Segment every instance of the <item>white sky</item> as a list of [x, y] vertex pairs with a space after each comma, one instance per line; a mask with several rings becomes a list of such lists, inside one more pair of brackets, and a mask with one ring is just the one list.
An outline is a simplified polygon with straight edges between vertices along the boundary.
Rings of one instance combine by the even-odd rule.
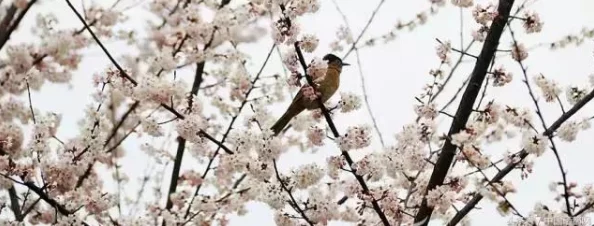
[[[387, 44], [361, 50], [362, 68], [367, 85], [369, 101], [387, 145], [393, 144], [395, 133], [400, 131], [402, 126], [413, 121], [415, 117], [413, 110], [414, 96], [420, 93], [423, 85], [431, 80], [428, 72], [439, 65], [439, 60], [435, 54], [436, 39], [451, 40], [454, 47], [460, 49], [460, 10], [449, 5], [434, 16], [430, 16], [427, 23], [412, 32], [400, 31], [397, 40]], [[64, 86], [46, 85], [40, 93], [33, 93], [33, 103], [38, 109], [63, 113], [63, 122], [57, 136], [63, 139], [73, 137], [78, 131], [75, 123], [82, 115], [84, 106], [92, 102], [89, 95], [92, 90], [91, 76], [111, 66], [104, 54], [95, 46], [83, 51], [86, 55], [74, 77], [71, 90]], [[520, 41], [528, 46], [555, 41], [568, 34], [577, 34], [583, 26], [594, 24], [594, 2], [585, 0], [544, 1], [540, 0], [529, 8], [539, 13], [545, 24], [542, 33], [525, 35], [520, 26], [514, 27]], [[571, 47], [552, 52], [546, 48], [533, 49], [525, 63], [528, 67], [529, 76], [540, 73], [557, 80], [564, 86], [574, 84], [585, 85], [589, 74], [594, 73], [594, 43], [589, 39], [578, 48]], [[548, 150], [535, 164], [534, 171], [526, 180], [521, 181], [517, 172], [510, 174], [507, 178], [517, 181], [518, 193], [507, 196], [524, 216], [532, 209], [536, 201], [541, 200], [553, 209], [557, 209], [548, 188], [549, 181], [561, 179], [552, 151]], [[568, 170], [568, 179], [582, 184], [591, 182], [589, 159], [593, 157], [591, 148], [594, 142], [592, 130], [578, 134], [578, 141], [574, 143], [557, 142], [564, 165]], [[429, 9], [429, 1], [407, 1], [387, 0], [377, 15], [363, 39], [385, 34], [400, 20], [407, 21], [421, 11]], [[343, 23], [331, 0], [323, 0], [319, 13], [301, 19], [302, 26], [306, 32], [315, 33], [321, 40], [320, 48], [313, 54], [307, 54], [306, 57], [321, 56], [329, 51], [328, 44], [334, 40], [335, 30]], [[61, 25], [71, 27], [82, 27], [63, 0], [41, 0], [26, 17], [20, 30], [12, 36], [11, 43], [30, 40], [28, 29], [35, 19], [34, 13], [51, 11], [63, 19]], [[490, 88], [488, 99], [495, 98], [499, 103], [534, 108], [526, 89], [520, 80], [522, 75], [517, 64], [509, 60], [498, 61], [514, 72], [514, 80], [511, 85], [504, 88]], [[358, 35], [379, 1], [375, 0], [337, 0], [348, 19], [354, 34]], [[291, 151], [278, 160], [283, 172], [295, 166], [314, 161], [322, 163], [326, 156], [339, 154], [337, 148], [329, 141], [330, 145], [324, 147], [316, 154], [304, 154]], [[122, 161], [124, 171], [132, 178], [144, 175], [147, 159], [138, 150], [138, 140], [132, 139], [124, 143], [128, 154]], [[251, 212], [244, 217], [232, 219], [231, 225], [274, 225], [268, 209], [261, 203], [248, 206]], [[503, 225], [508, 220], [497, 213], [493, 204], [483, 200], [479, 205], [483, 208], [472, 213], [473, 225]], [[351, 54], [345, 61], [354, 65], [344, 71], [340, 91], [362, 92], [355, 54]], [[249, 65], [250, 72], [255, 74], [263, 61], [272, 42], [270, 38], [265, 38], [255, 45], [240, 47], [253, 57]], [[473, 59], [467, 58], [467, 62], [456, 73], [450, 87], [438, 100], [439, 107], [449, 99], [472, 69]], [[363, 107], [359, 112], [338, 116], [335, 121], [339, 131], [344, 132], [347, 127], [370, 122]], [[478, 27], [472, 18], [470, 10], [463, 10], [465, 46], [471, 38], [470, 30]], [[505, 150], [518, 150], [519, 143], [514, 140], [485, 149], [496, 157]], [[541, 103], [548, 126], [561, 114], [557, 105]], [[143, 8], [138, 8], [125, 12], [132, 19], [131, 26], [142, 28]], [[278, 56], [274, 54], [270, 64], [265, 68], [264, 75], [282, 72]], [[117, 55], [124, 53], [127, 47], [122, 43], [106, 42], [108, 50]], [[576, 119], [594, 115], [594, 104], [590, 104], [576, 115]], [[501, 42], [500, 49], [509, 49], [511, 39], [506, 31]], [[275, 115], [280, 115], [287, 105], [281, 104], [271, 108]], [[189, 79], [194, 74], [188, 70], [177, 71], [178, 76]], [[450, 121], [442, 123], [440, 133], [447, 132]], [[482, 43], [476, 44], [471, 53], [478, 55]], [[376, 139], [370, 150], [379, 150], [380, 144]], [[170, 166], [163, 181], [170, 181]], [[459, 100], [447, 112], [454, 113]], [[361, 152], [351, 154], [357, 158], [363, 157]], [[483, 4], [491, 1], [478, 0], [474, 2]], [[171, 153], [175, 153], [175, 147], [170, 147]], [[80, 2], [74, 1], [80, 10]], [[191, 168], [186, 164], [181, 169]], [[523, 1], [516, 0], [517, 6]], [[106, 6], [113, 1], [105, 1]], [[437, 221], [430, 225], [440, 225]]]

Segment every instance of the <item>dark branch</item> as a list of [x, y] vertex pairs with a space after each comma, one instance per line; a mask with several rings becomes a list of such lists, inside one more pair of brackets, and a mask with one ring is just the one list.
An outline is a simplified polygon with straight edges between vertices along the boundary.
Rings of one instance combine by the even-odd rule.
[[[171, 199], [171, 195], [176, 192], [177, 185], [185, 148], [187, 140], [179, 135], [178, 140], [178, 144], [177, 151], [175, 157], [171, 180], [168, 193], [166, 207], [167, 210], [170, 210], [173, 205]], [[188, 109], [192, 109], [193, 98], [197, 96], [201, 82], [203, 81], [203, 76], [204, 72], [205, 62], [197, 63], [197, 66], [193, 83], [191, 90], [191, 95], [188, 102]], [[165, 220], [162, 224], [165, 225]], [[230, 150], [226, 151], [230, 153]]]
[[[472, 111], [472, 109], [479, 93], [481, 86], [486, 76], [489, 65], [496, 51], [502, 34], [512, 7], [515, 0], [500, 0], [498, 8], [498, 15], [493, 21], [480, 54], [477, 60], [468, 85], [465, 91], [448, 133], [448, 137], [457, 133], [464, 128]], [[433, 208], [428, 206], [426, 196], [430, 190], [434, 189], [438, 186], [442, 185], [455, 155], [457, 147], [448, 139], [445, 143], [435, 165], [426, 190], [424, 196], [421, 206], [415, 218], [414, 223], [422, 222], [421, 225], [425, 226], [429, 223]]]
[[[307, 74], [307, 65], [298, 43], [299, 42], [295, 42], [294, 45], [300, 63], [303, 68], [304, 72], [304, 76], [310, 86], [314, 89], [314, 93], [318, 93], [316, 87], [311, 76]], [[316, 100], [325, 118], [327, 123], [331, 130], [335, 138], [339, 138], [340, 136], [330, 115], [328, 109], [324, 105], [321, 99], [319, 96]], [[390, 224], [386, 216], [379, 205], [377, 200], [373, 197], [371, 201], [374, 210], [378, 215], [380, 219], [384, 225], [389, 226]], [[351, 172], [355, 177], [362, 188], [364, 194], [371, 196], [371, 193], [364, 179], [361, 175], [357, 175], [356, 171], [352, 170]], [[355, 163], [354, 162], [348, 152], [342, 150], [342, 154], [350, 167]], [[284, 13], [285, 9], [284, 5], [281, 4], [280, 7], [282, 12]], [[291, 24], [289, 19], [285, 19], [287, 20], [287, 24]]]
[[21, 212], [21, 207], [20, 207], [18, 195], [14, 186], [12, 186], [8, 191], [10, 199], [10, 208], [12, 211], [17, 221], [22, 221], [24, 217], [22, 213]]
[[[16, 29], [28, 11], [29, 11], [33, 4], [35, 4], [37, 0], [31, 0], [27, 5], [20, 13], [18, 16], [11, 25], [10, 25], [6, 31], [2, 30], [1, 29], [2, 33], [0, 33], [0, 48], [1, 50], [10, 38], [10, 36]], [[8, 24], [6, 25], [10, 24], [10, 20], [8, 20]], [[9, 19], [12, 19], [12, 15], [11, 18]], [[7, 17], [9, 16], [8, 14]]]
[[95, 34], [81, 15], [75, 8], [70, 1], [71, 0], [66, 0], [66, 1], [70, 8], [71, 8], [78, 18], [83, 24], [85, 28], [91, 35], [96, 42], [107, 56], [112, 63], [119, 71], [122, 76], [129, 80], [132, 84], [137, 85], [137, 82], [128, 75], [125, 71], [117, 62], [111, 55], [109, 52]]

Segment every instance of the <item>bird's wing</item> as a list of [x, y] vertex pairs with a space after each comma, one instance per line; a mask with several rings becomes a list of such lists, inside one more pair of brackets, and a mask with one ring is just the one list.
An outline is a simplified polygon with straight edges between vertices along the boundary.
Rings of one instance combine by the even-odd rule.
[[303, 98], [303, 85], [299, 90], [298, 92], [294, 97], [292, 101], [292, 103], [295, 103], [299, 101]]

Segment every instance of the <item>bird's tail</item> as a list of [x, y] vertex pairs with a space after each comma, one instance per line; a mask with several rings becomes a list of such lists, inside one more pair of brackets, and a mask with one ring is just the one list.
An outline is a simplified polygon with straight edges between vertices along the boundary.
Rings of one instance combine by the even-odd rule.
[[286, 126], [291, 120], [294, 117], [303, 111], [305, 109], [302, 107], [297, 106], [293, 104], [287, 109], [287, 110], [277, 121], [271, 128], [274, 134], [274, 136], [278, 135]]

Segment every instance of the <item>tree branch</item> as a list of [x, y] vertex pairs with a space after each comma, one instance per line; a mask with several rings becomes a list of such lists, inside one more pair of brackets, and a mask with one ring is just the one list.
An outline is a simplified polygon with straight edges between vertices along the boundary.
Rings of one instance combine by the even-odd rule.
[[[377, 7], [372, 16], [365, 27], [361, 32], [358, 39], [353, 43], [352, 48], [348, 51], [354, 50], [356, 55], [356, 59], [359, 71], [359, 75], [361, 82], [361, 86], [363, 95], [364, 103], [365, 101], [367, 111], [372, 121], [372, 122], [383, 148], [385, 144], [382, 133], [381, 133], [377, 124], [377, 121], [371, 109], [368, 96], [366, 87], [365, 76], [363, 75], [362, 64], [360, 59], [359, 50], [356, 46], [361, 37], [366, 30], [368, 26], [384, 1], [382, 0]], [[349, 31], [351, 31], [351, 28], [348, 22], [346, 15], [342, 11], [339, 6], [336, 0], [333, 0], [333, 3], [336, 9], [341, 15], [343, 20]], [[348, 52], [342, 59], [344, 60], [348, 55]]]
[[[16, 29], [26, 14], [32, 6], [32, 5], [36, 3], [37, 0], [31, 0], [27, 5], [20, 13], [10, 27], [9, 25], [8, 30], [4, 31], [3, 29], [1, 34], [0, 32], [0, 48], [1, 50], [10, 38], [11, 35]], [[8, 22], [10, 25], [10, 20]]]
[[18, 221], [22, 221], [24, 217], [21, 212], [21, 207], [20, 207], [18, 195], [14, 186], [12, 186], [12, 187], [8, 189], [8, 191], [10, 199], [10, 208], [12, 211], [17, 222]]
[[[248, 102], [248, 98], [255, 86], [254, 86], [256, 82], [260, 77], [271, 56], [274, 49], [277, 46], [273, 44], [266, 58], [259, 71], [251, 82], [252, 86], [248, 90], [245, 95], [245, 99], [242, 102], [237, 112], [233, 117], [223, 136], [219, 144], [223, 144], [228, 136], [233, 126], [240, 114], [242, 110]], [[210, 159], [204, 172], [201, 178], [205, 178], [209, 171], [212, 169], [211, 166], [216, 158], [220, 152], [221, 147], [224, 147], [224, 145], [220, 145], [215, 151], [213, 155]], [[192, 204], [199, 192], [202, 186], [198, 185], [192, 197], [184, 215], [184, 219], [188, 217]], [[210, 137], [206, 137], [209, 139], [215, 139]]]
[[[551, 148], [556, 158], [559, 169], [561, 172], [562, 179], [562, 183], [564, 190], [563, 196], [565, 201], [565, 208], [566, 206], [568, 216], [573, 217], [571, 209], [571, 205], [569, 199], [569, 190], [567, 181], [566, 172], [563, 165], [552, 135], [547, 137], [551, 143]], [[522, 71], [524, 78], [524, 82], [528, 90], [528, 92], [536, 108], [536, 112], [541, 122], [543, 129], [548, 128], [544, 120], [544, 117], [534, 93], [528, 79], [526, 67], [523, 65], [522, 61], [516, 60]], [[513, 29], [509, 25], [508, 21], [508, 29], [510, 32], [513, 42], [514, 46], [518, 45]]]
[[[356, 174], [356, 170], [351, 170], [351, 172], [355, 177], [362, 188], [364, 194], [368, 195], [372, 197], [371, 201], [373, 209], [377, 214], [384, 225], [389, 226], [390, 224], [386, 216], [379, 205], [377, 200], [373, 197], [365, 181], [362, 176]], [[318, 92], [311, 76], [307, 74], [307, 65], [306, 63], [298, 42], [294, 42], [294, 47], [298, 57], [300, 63], [303, 68], [304, 72], [304, 76], [309, 84], [313, 89], [315, 94]], [[339, 139], [340, 135], [336, 128], [327, 108], [324, 106], [321, 97], [316, 98], [318, 105], [322, 112], [325, 118], [327, 123], [331, 130], [334, 137]], [[354, 162], [348, 152], [344, 151], [341, 151], [347, 162], [349, 166], [353, 166]], [[284, 15], [285, 9], [283, 4], [280, 4], [281, 11]], [[291, 24], [289, 19], [287, 17], [287, 24]]]
[[9, 27], [10, 22], [11, 22], [16, 14], [18, 8], [17, 8], [15, 4], [12, 4], [7, 10], [5, 13], [4, 17], [0, 23], [0, 34], [4, 34], [5, 32]]
[[137, 82], [128, 75], [125, 71], [117, 62], [111, 55], [110, 53], [90, 28], [89, 26], [81, 15], [75, 8], [70, 1], [71, 0], [65, 0], [69, 6], [83, 24], [86, 30], [88, 30], [92, 37], [109, 59], [119, 71], [121, 75], [131, 82], [133, 85], [137, 85]]
[[[168, 193], [166, 207], [167, 210], [170, 210], [173, 205], [171, 199], [171, 195], [176, 192], [180, 170], [186, 144], [186, 139], [178, 135], [178, 144], [177, 151], [172, 172], [172, 175]], [[205, 62], [197, 63], [197, 66], [193, 83], [190, 94], [193, 95], [189, 97], [188, 106], [189, 110], [192, 106], [193, 102], [193, 98], [197, 96], [201, 82], [203, 81], [203, 76], [204, 72]], [[163, 221], [163, 225], [165, 225], [165, 221]], [[206, 45], [205, 49], [209, 47]]]
[[[448, 133], [449, 138], [464, 128], [472, 111], [472, 109], [478, 95], [492, 58], [496, 51], [502, 34], [512, 7], [515, 0], [499, 0], [498, 15], [493, 21], [480, 54], [474, 68], [468, 85], [465, 91]], [[420, 208], [415, 218], [414, 222], [424, 226], [428, 225], [433, 209], [434, 208], [428, 206], [426, 197], [429, 191], [442, 184], [448, 172], [457, 148], [456, 145], [452, 144], [450, 139], [447, 139], [439, 156], [431, 176]]]
[[[98, 38], [80, 14], [74, 7], [71, 3], [70, 0], [66, 0], [66, 1], [70, 7], [84, 25], [86, 30], [90, 33], [93, 38], [103, 51], [108, 57], [113, 65], [119, 70], [120, 74], [134, 85], [138, 84], [133, 78], [129, 76], [117, 62], [111, 55], [107, 49], [106, 49]], [[160, 105], [169, 111], [180, 119], [185, 119], [184, 115], [178, 112], [172, 107], [162, 103]], [[222, 148], [229, 154], [233, 154], [227, 146]], [[204, 130], [199, 132], [203, 134], [207, 134]], [[212, 136], [209, 135], [207, 138]]]
[[273, 160], [273, 164], [275, 172], [276, 177], [280, 184], [282, 189], [287, 193], [289, 197], [293, 207], [301, 216], [310, 226], [313, 226], [314, 224], [307, 216], [304, 211], [299, 206], [299, 205], [289, 189], [287, 188], [281, 178], [277, 168], [276, 160]]

